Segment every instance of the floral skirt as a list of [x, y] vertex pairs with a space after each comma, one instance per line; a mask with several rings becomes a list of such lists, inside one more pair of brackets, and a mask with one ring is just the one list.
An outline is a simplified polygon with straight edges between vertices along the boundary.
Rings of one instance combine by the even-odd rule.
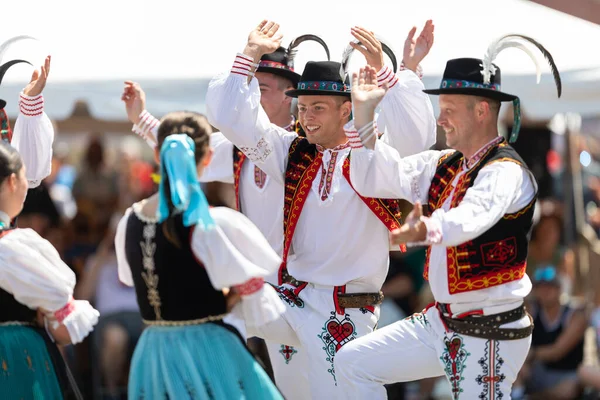
[[46, 400], [63, 399], [63, 393], [55, 369], [52, 358], [49, 353], [45, 340], [34, 328], [24, 325], [1, 325], [0, 330], [0, 399], [19, 399]]

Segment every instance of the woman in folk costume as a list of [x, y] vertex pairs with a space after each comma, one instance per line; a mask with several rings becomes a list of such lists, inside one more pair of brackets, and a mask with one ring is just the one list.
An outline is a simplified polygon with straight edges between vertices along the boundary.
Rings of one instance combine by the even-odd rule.
[[[519, 35], [507, 35], [494, 42], [483, 59], [463, 58], [448, 61], [440, 88], [425, 92], [439, 95], [440, 109], [438, 124], [444, 129], [448, 146], [455, 150], [423, 152], [403, 159], [394, 149], [376, 140], [377, 130], [373, 125], [374, 110], [385, 90], [376, 87], [368, 77], [354, 78], [353, 95], [356, 130], [349, 127], [348, 132], [366, 147], [352, 150], [351, 180], [357, 190], [365, 196], [401, 197], [415, 203], [415, 207], [401, 228], [391, 233], [391, 243], [423, 244], [428, 246], [425, 276], [429, 281], [436, 303], [423, 311], [348, 344], [337, 354], [335, 368], [348, 399], [381, 399], [387, 396], [383, 384], [445, 375], [450, 383], [454, 399], [496, 399], [510, 396], [511, 388], [525, 360], [531, 343], [532, 321], [524, 306], [524, 298], [531, 292], [532, 284], [525, 271], [529, 237], [537, 193], [535, 178], [517, 153], [498, 132], [497, 124], [501, 101], [512, 101], [515, 120], [509, 142], [517, 140], [520, 122], [519, 97], [501, 92], [501, 70], [492, 62], [502, 49], [513, 47], [525, 50], [537, 63], [534, 53], [528, 46], [535, 45], [549, 61], [560, 97], [561, 91], [560, 77], [550, 53], [533, 39]], [[427, 215], [422, 215], [420, 203], [428, 203]]]
[[132, 360], [129, 387], [129, 399], [153, 398], [282, 399], [279, 393], [264, 371], [245, 347], [239, 332], [223, 320], [228, 314], [228, 299], [223, 290], [231, 287], [234, 294], [242, 297], [234, 312], [243, 317], [247, 326], [270, 323], [284, 311], [273, 288], [265, 284], [263, 278], [277, 269], [281, 261], [257, 228], [242, 214], [224, 207], [210, 209], [198, 182], [198, 176], [210, 161], [212, 150], [209, 145], [210, 126], [204, 116], [189, 112], [176, 112], [165, 115], [158, 128], [156, 157], [160, 159], [161, 181], [158, 193], [132, 206], [119, 224], [115, 240], [120, 278], [123, 283], [135, 286], [142, 317], [148, 326], [139, 341]]
[[[282, 235], [283, 217], [283, 186], [277, 181], [271, 179], [219, 132], [211, 133], [210, 145], [214, 152], [210, 163], [199, 177], [201, 182], [217, 182], [233, 183], [237, 210], [243, 213], [261, 231], [277, 254], [281, 254], [283, 243]], [[293, 39], [287, 48], [279, 47], [274, 53], [263, 55], [255, 75], [261, 88], [261, 103], [270, 121], [288, 131], [303, 135], [300, 125], [291, 113], [292, 98], [285, 95], [285, 91], [295, 88], [301, 76], [294, 70], [294, 60], [301, 44], [310, 41], [318, 42], [323, 48], [328, 61], [331, 55], [325, 41], [314, 35], [306, 34]], [[291, 346], [267, 340], [266, 344], [275, 382], [287, 400], [300, 400], [309, 397], [307, 372], [308, 366], [305, 353], [299, 346]], [[122, 98], [125, 102], [128, 116], [134, 124], [133, 131], [142, 136], [151, 147], [156, 147], [156, 134], [160, 121], [146, 111], [146, 95], [138, 83], [126, 82]], [[279, 274], [276, 270], [271, 276], [265, 277], [265, 281], [275, 285], [279, 284]], [[286, 275], [285, 280], [291, 280], [292, 276]]]
[[20, 213], [28, 188], [26, 169], [18, 152], [7, 143], [0, 140], [0, 397], [4, 399], [62, 399], [67, 390], [66, 381], [66, 367], [55, 344], [80, 343], [89, 333], [98, 320], [98, 312], [86, 301], [75, 301], [72, 296], [75, 283], [75, 276], [71, 269], [63, 263], [54, 247], [31, 229], [10, 229], [10, 221]]
[[[40, 185], [41, 181], [51, 173], [52, 147], [54, 136], [54, 130], [51, 122], [44, 111], [44, 99], [42, 93], [45, 86], [50, 69], [51, 57], [47, 56], [39, 71], [34, 70], [30, 83], [24, 88], [19, 97], [19, 113], [13, 130], [11, 129], [8, 117], [5, 111], [6, 101], [0, 99], [0, 140], [10, 143], [20, 154], [26, 167], [26, 177], [30, 188], [34, 188]], [[18, 36], [10, 39], [0, 45], [0, 84], [7, 70], [12, 66], [21, 63], [31, 64], [28, 60], [17, 59], [4, 62], [4, 56], [9, 49], [13, 49], [24, 41], [37, 40], [29, 36]]]

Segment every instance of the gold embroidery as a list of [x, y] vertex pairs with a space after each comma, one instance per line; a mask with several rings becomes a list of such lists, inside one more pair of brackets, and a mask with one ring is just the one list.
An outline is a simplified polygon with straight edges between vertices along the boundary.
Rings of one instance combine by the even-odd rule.
[[6, 360], [3, 359], [2, 362], [2, 368], [6, 373], [8, 370], [8, 365], [6, 361]]
[[144, 226], [143, 231], [144, 242], [140, 242], [140, 246], [142, 251], [142, 261], [145, 272], [142, 272], [142, 276], [147, 287], [148, 291], [147, 297], [150, 304], [154, 309], [154, 312], [157, 320], [161, 320], [161, 301], [158, 286], [159, 278], [155, 273], [154, 255], [156, 250], [156, 243], [153, 241], [156, 234], [156, 224], [148, 224]]

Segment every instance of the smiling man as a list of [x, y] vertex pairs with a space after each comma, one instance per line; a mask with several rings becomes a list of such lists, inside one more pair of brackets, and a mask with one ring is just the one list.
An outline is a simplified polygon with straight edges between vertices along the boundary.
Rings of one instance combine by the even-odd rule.
[[[520, 118], [518, 97], [501, 91], [501, 73], [493, 58], [502, 48], [519, 47], [539, 43], [511, 35], [492, 43], [484, 59], [462, 58], [448, 61], [439, 89], [425, 90], [430, 94], [439, 95], [440, 112], [438, 123], [445, 131], [447, 145], [454, 150], [430, 151], [403, 158], [393, 149], [376, 140], [377, 130], [373, 123], [375, 108], [385, 91], [373, 84], [353, 86], [353, 100], [355, 111], [355, 127], [347, 126], [351, 138], [358, 127], [363, 148], [353, 150], [350, 175], [352, 183], [360, 195], [407, 199], [416, 205], [404, 225], [390, 234], [392, 244], [428, 245], [424, 276], [429, 282], [436, 303], [418, 313], [350, 343], [337, 354], [335, 366], [347, 399], [385, 399], [385, 383], [404, 382], [445, 375], [449, 381], [454, 399], [499, 398], [510, 395], [512, 385], [526, 358], [531, 342], [532, 322], [524, 307], [524, 299], [533, 287], [526, 271], [528, 243], [537, 191], [535, 179], [519, 155], [498, 132], [499, 102], [512, 100], [516, 116], [510, 142], [517, 139]], [[550, 54], [542, 48], [554, 71], [560, 97], [560, 78]], [[428, 205], [427, 213], [422, 215], [420, 203]]]
[[[330, 61], [308, 62], [295, 89], [285, 93], [298, 99], [298, 118], [307, 138], [289, 133], [269, 121], [261, 103], [259, 87], [252, 74], [262, 56], [279, 47], [278, 25], [264, 20], [250, 35], [244, 51], [236, 57], [235, 65], [246, 65], [246, 76], [241, 76], [236, 69], [211, 81], [207, 95], [207, 114], [210, 122], [238, 147], [273, 180], [281, 183], [282, 191], [277, 196], [283, 199], [283, 263], [278, 291], [287, 309], [282, 319], [252, 333], [269, 340], [300, 346], [308, 355], [308, 371], [311, 399], [339, 398], [333, 362], [336, 352], [348, 342], [373, 330], [377, 322], [382, 296], [380, 290], [387, 273], [389, 253], [388, 231], [400, 225], [398, 201], [365, 198], [358, 195], [349, 183], [350, 149], [357, 142], [346, 138], [343, 126], [352, 118], [351, 94], [340, 63]], [[390, 127], [381, 139], [406, 153], [421, 151], [433, 144], [435, 136], [435, 123], [429, 98], [422, 93], [422, 83], [413, 70], [405, 70], [396, 74], [389, 68], [378, 65], [368, 70], [371, 76], [390, 87], [389, 96], [382, 106]], [[416, 66], [427, 54], [433, 42], [433, 26], [430, 21], [404, 61], [407, 66]], [[355, 27], [351, 32], [363, 45], [362, 50], [377, 55], [373, 61], [383, 65], [382, 47], [371, 32]], [[286, 282], [284, 278], [286, 269], [298, 282]]]

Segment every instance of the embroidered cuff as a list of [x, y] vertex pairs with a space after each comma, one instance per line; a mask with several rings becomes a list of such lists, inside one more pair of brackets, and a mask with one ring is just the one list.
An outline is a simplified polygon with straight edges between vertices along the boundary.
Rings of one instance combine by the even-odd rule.
[[257, 143], [255, 147], [239, 147], [242, 152], [254, 163], [264, 162], [267, 158], [272, 152], [272, 148], [270, 144], [262, 137]]
[[426, 239], [426, 244], [437, 244], [441, 243], [443, 236], [442, 232], [441, 225], [438, 220], [423, 216], [419, 219], [425, 224], [427, 230]]
[[239, 285], [234, 286], [235, 291], [242, 296], [247, 296], [255, 293], [262, 289], [264, 285], [264, 278], [252, 278], [244, 283]]
[[386, 82], [388, 85], [388, 89], [390, 89], [394, 86], [395, 86], [398, 81], [398, 79], [396, 75], [389, 66], [384, 66], [377, 74], [378, 87], [382, 87]]
[[[419, 64], [417, 67], [417, 71], [412, 71], [422, 80], [423, 78], [423, 70], [421, 65]], [[405, 62], [402, 62], [399, 68], [400, 71], [409, 70], [404, 63]]]
[[150, 114], [147, 110], [143, 110], [139, 117], [141, 118], [138, 124], [134, 124], [131, 131], [145, 139], [154, 138], [153, 130], [157, 128], [160, 123], [160, 121]]
[[379, 135], [377, 127], [376, 121], [372, 121], [364, 126], [359, 130], [357, 130], [354, 124], [354, 121], [350, 121], [344, 126], [344, 130], [349, 143], [351, 148], [356, 149], [364, 147], [364, 143], [371, 139], [375, 135]]
[[234, 61], [231, 71], [231, 73], [240, 75], [245, 76], [254, 76], [254, 72], [258, 66], [258, 64], [254, 63], [253, 59], [241, 53], [238, 53]]
[[20, 113], [24, 115], [29, 117], [38, 116], [42, 114], [44, 110], [44, 100], [43, 95], [33, 96], [28, 96], [22, 93], [21, 91], [19, 99], [19, 105]]
[[348, 143], [349, 143], [351, 148], [354, 149], [362, 148], [364, 146], [363, 145], [360, 139], [359, 134], [354, 125], [353, 121], [349, 121], [351, 122], [346, 123], [344, 127], [345, 134], [348, 139]]
[[59, 324], [63, 322], [75, 309], [75, 302], [73, 298], [71, 297], [67, 304], [60, 309], [54, 312], [54, 316]]

